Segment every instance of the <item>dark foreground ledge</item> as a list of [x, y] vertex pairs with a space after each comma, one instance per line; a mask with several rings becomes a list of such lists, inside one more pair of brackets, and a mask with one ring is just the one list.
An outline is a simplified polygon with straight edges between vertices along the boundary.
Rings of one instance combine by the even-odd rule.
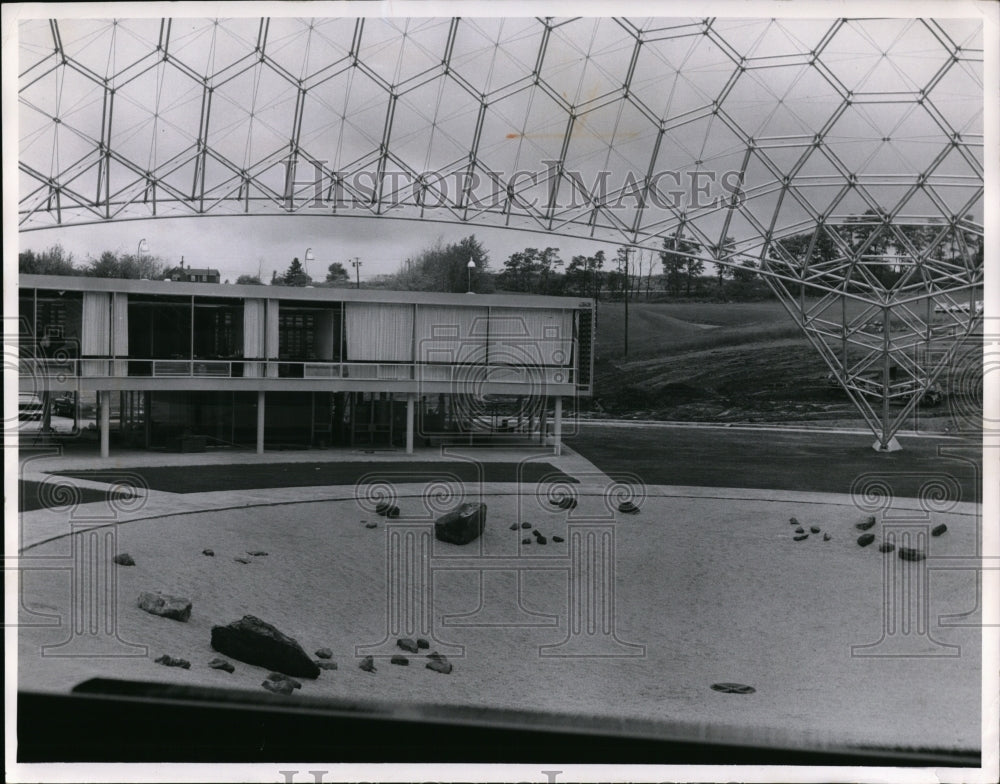
[[644, 764], [819, 765], [980, 767], [979, 751], [862, 748], [825, 744], [818, 748], [814, 739], [756, 731], [752, 727], [739, 731], [689, 723], [589, 717], [474, 707], [404, 704], [276, 695], [238, 690], [95, 678], [78, 685], [70, 694], [18, 693], [18, 762], [274, 762], [293, 759], [332, 762], [517, 763]]

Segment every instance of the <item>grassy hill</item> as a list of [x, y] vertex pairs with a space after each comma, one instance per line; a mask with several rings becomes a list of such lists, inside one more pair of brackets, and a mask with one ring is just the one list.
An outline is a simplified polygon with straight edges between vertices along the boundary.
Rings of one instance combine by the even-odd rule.
[[[827, 382], [829, 368], [778, 301], [753, 303], [629, 303], [629, 352], [624, 354], [625, 321], [623, 303], [599, 303], [595, 368], [595, 411], [607, 415], [657, 418], [686, 421], [840, 423], [861, 427], [863, 422], [844, 393]], [[928, 413], [939, 418], [943, 411], [920, 411], [921, 427], [928, 426]], [[861, 305], [850, 305], [849, 316], [860, 312]]]

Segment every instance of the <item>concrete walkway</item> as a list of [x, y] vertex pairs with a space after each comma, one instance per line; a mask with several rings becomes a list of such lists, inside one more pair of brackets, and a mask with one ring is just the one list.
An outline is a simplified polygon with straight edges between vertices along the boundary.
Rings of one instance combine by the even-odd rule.
[[[437, 449], [421, 449], [408, 456], [401, 450], [312, 450], [269, 452], [263, 455], [233, 451], [191, 454], [161, 453], [133, 450], [105, 459], [85, 454], [26, 456], [20, 460], [20, 480], [44, 484], [55, 497], [70, 500], [69, 491], [60, 497], [56, 488], [63, 485], [111, 492], [116, 487], [112, 483], [59, 475], [54, 472], [93, 470], [124, 473], [121, 481], [126, 480], [128, 471], [147, 467], [229, 465], [263, 465], [280, 463], [353, 462], [396, 462], [402, 459], [425, 464], [464, 461], [499, 463], [518, 463], [528, 460], [548, 463], [578, 481], [580, 494], [600, 495], [613, 481], [579, 453], [564, 447], [562, 455], [555, 455], [551, 447], [541, 446], [507, 449], [456, 446]], [[20, 513], [19, 552], [72, 533], [74, 524], [108, 525], [201, 512], [323, 501], [358, 501], [354, 485], [330, 485], [187, 493], [173, 493], [147, 489], [137, 490], [135, 499], [109, 500], [28, 511]], [[466, 488], [465, 497], [515, 495], [525, 490], [516, 483], [484, 482], [481, 488]], [[425, 494], [425, 485], [400, 483], [394, 487], [398, 498], [417, 498]], [[359, 503], [359, 514], [365, 514]]]

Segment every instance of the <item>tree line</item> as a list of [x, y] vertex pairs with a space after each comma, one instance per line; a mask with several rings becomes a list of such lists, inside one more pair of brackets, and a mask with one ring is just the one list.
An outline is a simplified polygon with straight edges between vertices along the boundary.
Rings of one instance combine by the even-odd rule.
[[[509, 254], [498, 270], [491, 269], [489, 252], [473, 234], [451, 244], [440, 240], [404, 261], [396, 272], [363, 282], [365, 287], [448, 292], [507, 292], [609, 299], [666, 297], [687, 298], [714, 297], [729, 300], [756, 299], [772, 296], [769, 288], [761, 277], [759, 261], [738, 252], [736, 241], [728, 235], [721, 243], [703, 244], [680, 228], [662, 239], [659, 249], [618, 247], [611, 258], [602, 250], [564, 260], [556, 247], [527, 247]], [[814, 229], [775, 240], [768, 248], [764, 263], [771, 269], [795, 273], [807, 266], [844, 257], [845, 249], [869, 257], [864, 274], [884, 285], [891, 285], [907, 273], [906, 258], [916, 254], [947, 261], [972, 257], [973, 264], [983, 264], [983, 237], [973, 232], [933, 221], [923, 225], [893, 227], [885, 214], [872, 210], [839, 224], [819, 225]], [[19, 272], [32, 274], [161, 279], [171, 271], [164, 262], [155, 256], [107, 251], [78, 265], [59, 244], [39, 253], [27, 249], [19, 254]], [[269, 285], [325, 287], [351, 285], [351, 276], [341, 262], [329, 264], [324, 280], [313, 280], [296, 256], [282, 273], [273, 270]], [[236, 284], [266, 285], [259, 275], [239, 275]], [[705, 274], [708, 263], [713, 263], [713, 272]]]
[[30, 249], [18, 252], [19, 272], [25, 274], [84, 276], [105, 278], [162, 279], [167, 271], [167, 265], [157, 257], [146, 254], [133, 254], [105, 251], [96, 257], [89, 257], [81, 263], [74, 262], [73, 254], [68, 252], [58, 243], [38, 253]]

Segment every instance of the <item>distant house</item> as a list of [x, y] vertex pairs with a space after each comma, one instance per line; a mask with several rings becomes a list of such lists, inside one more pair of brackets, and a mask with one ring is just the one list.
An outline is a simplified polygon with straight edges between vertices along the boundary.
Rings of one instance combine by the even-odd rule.
[[199, 268], [185, 267], [183, 258], [179, 266], [168, 270], [165, 274], [165, 278], [177, 282], [208, 283], [220, 284], [220, 275], [219, 270], [210, 268]]

